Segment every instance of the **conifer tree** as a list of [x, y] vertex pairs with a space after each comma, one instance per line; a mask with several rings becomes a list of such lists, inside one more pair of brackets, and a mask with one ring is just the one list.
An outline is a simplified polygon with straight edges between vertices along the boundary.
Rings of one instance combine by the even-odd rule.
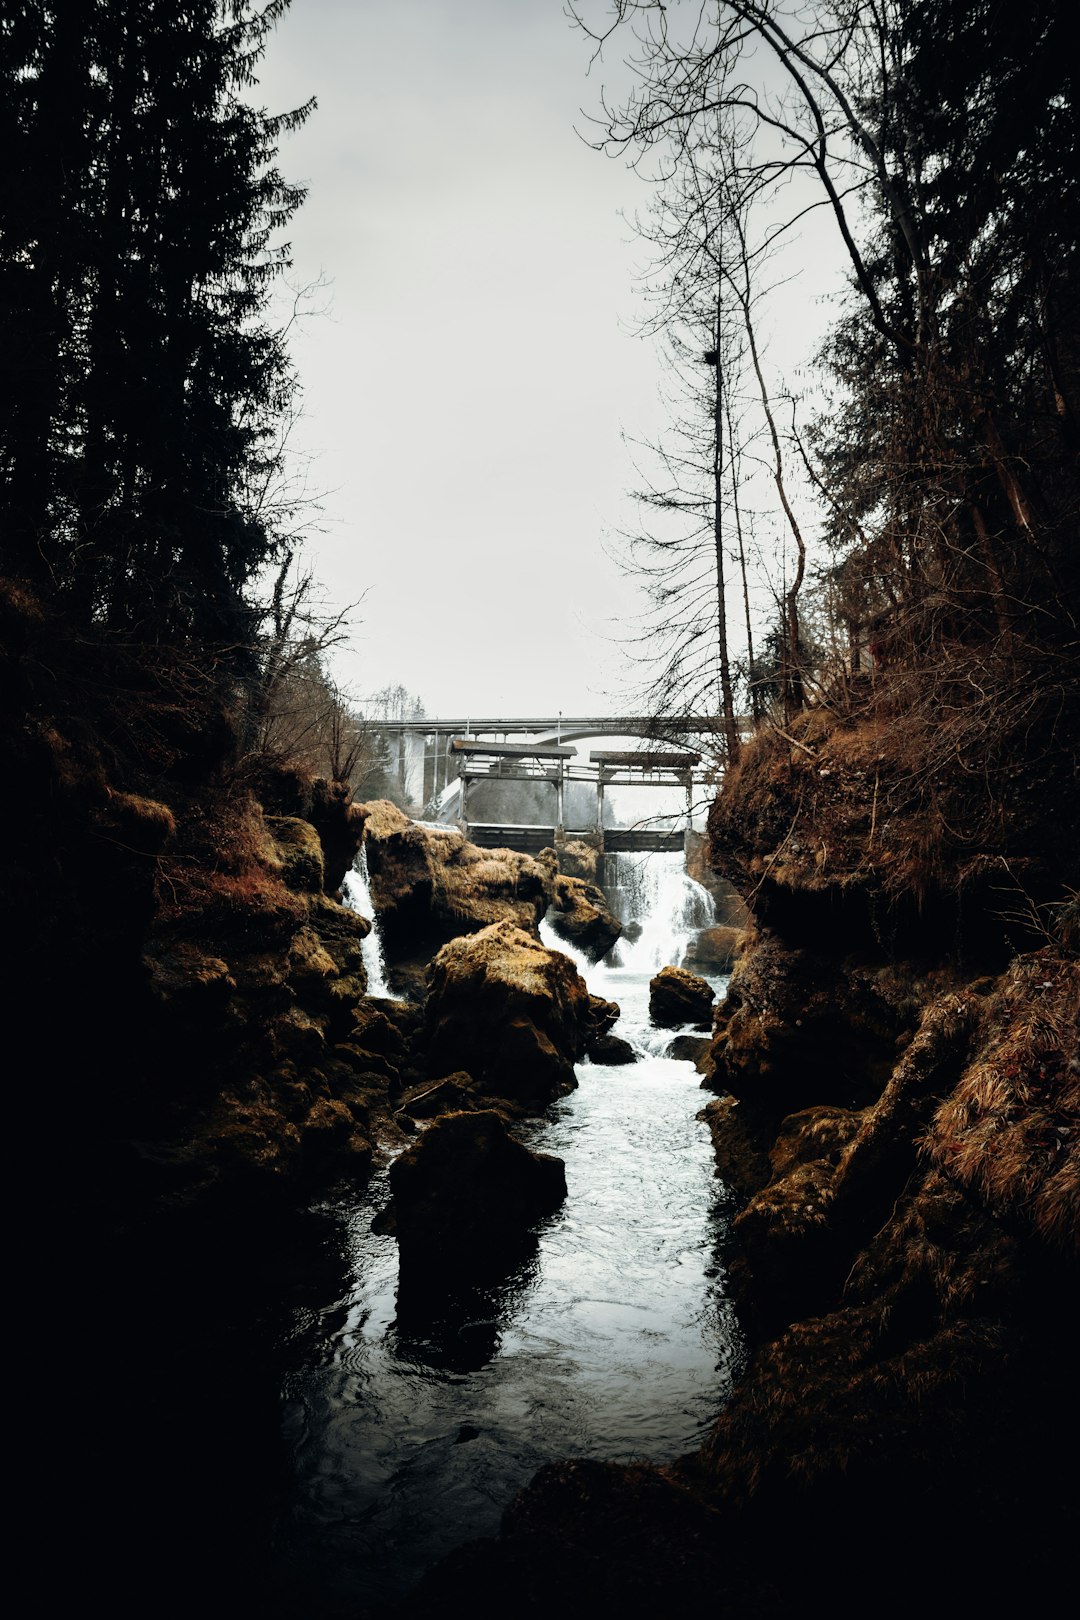
[[54, 0], [6, 6], [2, 22], [6, 169], [0, 242], [0, 337], [10, 361], [0, 457], [4, 535], [12, 567], [76, 619], [147, 641], [192, 637], [221, 646], [245, 646], [254, 629], [244, 587], [276, 548], [273, 525], [251, 497], [279, 453], [279, 424], [296, 384], [281, 337], [268, 322], [270, 285], [289, 257], [279, 235], [304, 196], [274, 166], [280, 135], [302, 123], [314, 103], [274, 118], [246, 99], [269, 35], [289, 0], [130, 0], [122, 6]]

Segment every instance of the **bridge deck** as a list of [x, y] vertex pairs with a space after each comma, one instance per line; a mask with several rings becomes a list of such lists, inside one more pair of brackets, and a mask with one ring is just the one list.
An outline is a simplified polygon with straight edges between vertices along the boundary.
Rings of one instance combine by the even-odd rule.
[[[549, 826], [469, 823], [467, 836], [472, 843], [484, 848], [505, 848], [532, 854], [555, 845], [555, 827]], [[603, 840], [605, 852], [683, 852], [685, 841], [685, 832], [651, 829], [604, 829]], [[565, 829], [564, 838], [587, 838], [595, 835], [595, 829]]]

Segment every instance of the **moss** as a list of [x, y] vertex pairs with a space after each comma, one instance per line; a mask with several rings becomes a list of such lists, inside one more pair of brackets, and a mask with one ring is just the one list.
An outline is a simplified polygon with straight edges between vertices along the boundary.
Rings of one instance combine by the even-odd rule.
[[392, 960], [415, 954], [430, 957], [440, 945], [463, 934], [473, 933], [505, 919], [534, 932], [551, 904], [556, 876], [554, 856], [534, 858], [514, 851], [480, 849], [454, 831], [420, 827], [387, 801], [375, 801], [362, 807], [365, 817], [365, 842], [372, 895], [387, 953]]
[[577, 1086], [573, 1066], [584, 1054], [585, 1045], [594, 1025], [588, 990], [568, 957], [545, 948], [537, 939], [506, 921], [444, 945], [432, 964], [426, 1013], [428, 1062], [433, 1078], [464, 1068], [492, 1094], [540, 1104]]
[[320, 894], [323, 890], [325, 874], [322, 846], [317, 832], [310, 823], [295, 817], [269, 817], [267, 824], [274, 842], [275, 852], [280, 865], [282, 880], [290, 891], [299, 894]]

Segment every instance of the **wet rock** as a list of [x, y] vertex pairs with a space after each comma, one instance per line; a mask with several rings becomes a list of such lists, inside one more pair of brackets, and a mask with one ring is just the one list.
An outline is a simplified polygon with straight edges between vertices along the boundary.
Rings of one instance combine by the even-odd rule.
[[733, 1096], [724, 1095], [710, 1102], [697, 1117], [707, 1125], [711, 1134], [718, 1177], [739, 1202], [744, 1202], [770, 1180], [771, 1168], [767, 1150], [768, 1137], [762, 1135], [752, 1115]]
[[705, 981], [683, 969], [669, 966], [662, 969], [650, 982], [650, 1016], [654, 1024], [668, 1028], [688, 1023], [700, 1029], [708, 1029], [711, 1024], [714, 991]]
[[632, 1064], [638, 1062], [638, 1054], [629, 1042], [613, 1034], [608, 1033], [594, 1037], [588, 1044], [587, 1054], [592, 1063], [611, 1066]]
[[533, 1153], [510, 1134], [502, 1118], [493, 1111], [443, 1114], [393, 1162], [390, 1170], [393, 1216], [403, 1275], [446, 1283], [448, 1278], [468, 1278], [498, 1271], [512, 1260], [532, 1226], [558, 1208], [567, 1194], [563, 1162], [552, 1156]]
[[538, 1107], [577, 1086], [573, 1066], [583, 1055], [591, 1027], [588, 989], [568, 957], [546, 949], [539, 941], [507, 921], [446, 944], [433, 961], [426, 1010], [428, 1070], [434, 1079], [464, 1068], [490, 1094]]
[[363, 837], [364, 815], [361, 807], [352, 802], [351, 791], [347, 783], [313, 775], [296, 761], [273, 764], [263, 761], [258, 768], [253, 781], [253, 788], [269, 819], [299, 819], [313, 826], [322, 850], [324, 892], [339, 900], [342, 881], [352, 865]]
[[547, 919], [556, 934], [593, 962], [599, 961], [619, 938], [622, 932], [622, 925], [609, 909], [602, 891], [594, 885], [579, 878], [560, 875], [555, 880], [553, 904]]
[[620, 1016], [620, 1008], [618, 1004], [595, 995], [589, 994], [589, 1014], [591, 1031], [594, 1036], [602, 1036], [610, 1031]]
[[362, 808], [352, 802], [351, 791], [346, 783], [318, 777], [311, 784], [306, 816], [315, 828], [322, 848], [324, 865], [324, 888], [329, 895], [338, 895], [345, 876], [352, 866], [363, 837], [365, 816]]
[[681, 1034], [673, 1038], [666, 1052], [666, 1056], [682, 1061], [691, 1061], [700, 1072], [704, 1073], [704, 1062], [710, 1050], [710, 1039], [704, 1035]]

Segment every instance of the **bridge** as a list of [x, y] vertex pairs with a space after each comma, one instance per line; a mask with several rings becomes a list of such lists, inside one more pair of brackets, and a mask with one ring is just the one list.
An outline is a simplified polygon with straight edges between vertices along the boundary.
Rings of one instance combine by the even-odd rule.
[[722, 734], [722, 722], [717, 715], [690, 714], [659, 718], [654, 715], [566, 715], [559, 713], [536, 716], [419, 716], [392, 720], [368, 719], [370, 727], [396, 745], [396, 764], [404, 792], [415, 804], [435, 803], [458, 772], [452, 742], [488, 739], [505, 743], [516, 737], [531, 737], [538, 743], [559, 746], [588, 737], [638, 737], [690, 750], [685, 738], [701, 739]]
[[[591, 751], [587, 765], [577, 761], [577, 750], [569, 744], [541, 740], [527, 743], [454, 737], [449, 744], [459, 783], [458, 825], [471, 841], [485, 847], [506, 847], [532, 853], [572, 838], [585, 838], [601, 855], [621, 851], [683, 851], [691, 823], [695, 777], [702, 756], [688, 751]], [[610, 786], [683, 788], [687, 796], [686, 826], [681, 828], [639, 826], [616, 829], [604, 827], [605, 791]], [[469, 816], [470, 788], [482, 782], [546, 784], [554, 789], [553, 820], [547, 824], [477, 822]], [[568, 782], [588, 782], [595, 790], [595, 809], [589, 825], [575, 828], [564, 825], [565, 789]]]

